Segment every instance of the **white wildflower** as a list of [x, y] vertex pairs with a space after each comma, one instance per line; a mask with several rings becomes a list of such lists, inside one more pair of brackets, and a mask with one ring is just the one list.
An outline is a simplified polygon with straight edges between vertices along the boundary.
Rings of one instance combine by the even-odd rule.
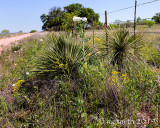
[[87, 18], [85, 17], [83, 17], [82, 20], [83, 21], [87, 22]]
[[83, 20], [81, 19], [83, 18], [74, 16], [73, 19], [74, 22], [77, 22]]
[[26, 72], [26, 75], [29, 75], [29, 72]]
[[16, 84], [11, 85], [14, 87], [15, 85]]
[[43, 40], [44, 39], [40, 39], [41, 43]]

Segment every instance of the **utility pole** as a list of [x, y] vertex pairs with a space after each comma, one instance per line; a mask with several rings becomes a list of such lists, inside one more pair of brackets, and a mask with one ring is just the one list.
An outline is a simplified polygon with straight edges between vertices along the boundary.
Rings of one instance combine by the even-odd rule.
[[136, 24], [136, 14], [137, 4], [137, 0], [135, 0], [135, 6], [134, 19], [134, 34], [135, 36]]
[[105, 11], [105, 22], [106, 34], [106, 50], [107, 56], [109, 52], [108, 51], [108, 32], [107, 28], [108, 30], [107, 26], [108, 22], [107, 24], [107, 11]]

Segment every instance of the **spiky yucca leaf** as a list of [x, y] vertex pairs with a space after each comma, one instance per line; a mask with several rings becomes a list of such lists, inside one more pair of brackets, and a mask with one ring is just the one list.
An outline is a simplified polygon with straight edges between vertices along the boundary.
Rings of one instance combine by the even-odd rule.
[[114, 30], [108, 31], [109, 48], [109, 52], [111, 56], [112, 63], [113, 65], [117, 64], [119, 70], [123, 69], [125, 66], [131, 62], [138, 62], [136, 61], [140, 59], [140, 53], [142, 49], [143, 45], [143, 38], [139, 35], [130, 34], [129, 31], [123, 28], [119, 28], [118, 30]]
[[[58, 35], [59, 36], [55, 36], [49, 39], [50, 41], [44, 51], [41, 55], [37, 57], [37, 62], [35, 65], [35, 69], [33, 70], [39, 73], [49, 74], [51, 73], [57, 76], [62, 75], [75, 75], [75, 74], [77, 71], [78, 66], [83, 60], [83, 53], [82, 46], [78, 45], [75, 40], [71, 39], [70, 38], [66, 36]], [[91, 54], [92, 50], [89, 46], [85, 46], [84, 53], [85, 51], [85, 57], [87, 54]]]

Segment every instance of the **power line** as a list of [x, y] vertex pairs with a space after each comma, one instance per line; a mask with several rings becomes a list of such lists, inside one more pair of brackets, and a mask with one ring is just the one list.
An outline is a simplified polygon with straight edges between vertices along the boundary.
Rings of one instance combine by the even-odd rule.
[[[117, 10], [106, 13], [109, 14], [121, 11], [126, 10], [132, 8], [136, 7], [135, 6], [132, 6], [128, 7]], [[147, 3], [138, 4], [137, 6], [140, 6], [148, 4], [159, 1], [160, 0], [152, 0], [154, 1], [145, 2]], [[103, 15], [105, 14], [101, 14], [99, 15]]]

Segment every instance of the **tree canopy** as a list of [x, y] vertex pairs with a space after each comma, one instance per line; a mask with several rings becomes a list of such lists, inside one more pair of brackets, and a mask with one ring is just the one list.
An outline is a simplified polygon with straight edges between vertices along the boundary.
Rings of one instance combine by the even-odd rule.
[[8, 30], [2, 30], [1, 33], [3, 34], [7, 34], [11, 32]]
[[99, 14], [94, 12], [94, 10], [90, 8], [85, 8], [82, 4], [76, 3], [77, 4], [72, 4], [64, 7], [64, 10], [60, 9], [62, 8], [55, 7], [51, 8], [48, 14], [43, 14], [40, 16], [41, 20], [43, 23], [42, 29], [45, 30], [60, 30], [58, 29], [68, 30], [72, 28], [72, 20], [74, 16], [85, 17], [87, 18], [88, 23], [92, 23], [92, 17], [93, 15], [93, 20], [96, 21], [97, 24], [101, 25], [101, 23], [99, 21]]
[[152, 17], [152, 21], [153, 19], [156, 23], [160, 24], [160, 13], [156, 13], [155, 16]]

